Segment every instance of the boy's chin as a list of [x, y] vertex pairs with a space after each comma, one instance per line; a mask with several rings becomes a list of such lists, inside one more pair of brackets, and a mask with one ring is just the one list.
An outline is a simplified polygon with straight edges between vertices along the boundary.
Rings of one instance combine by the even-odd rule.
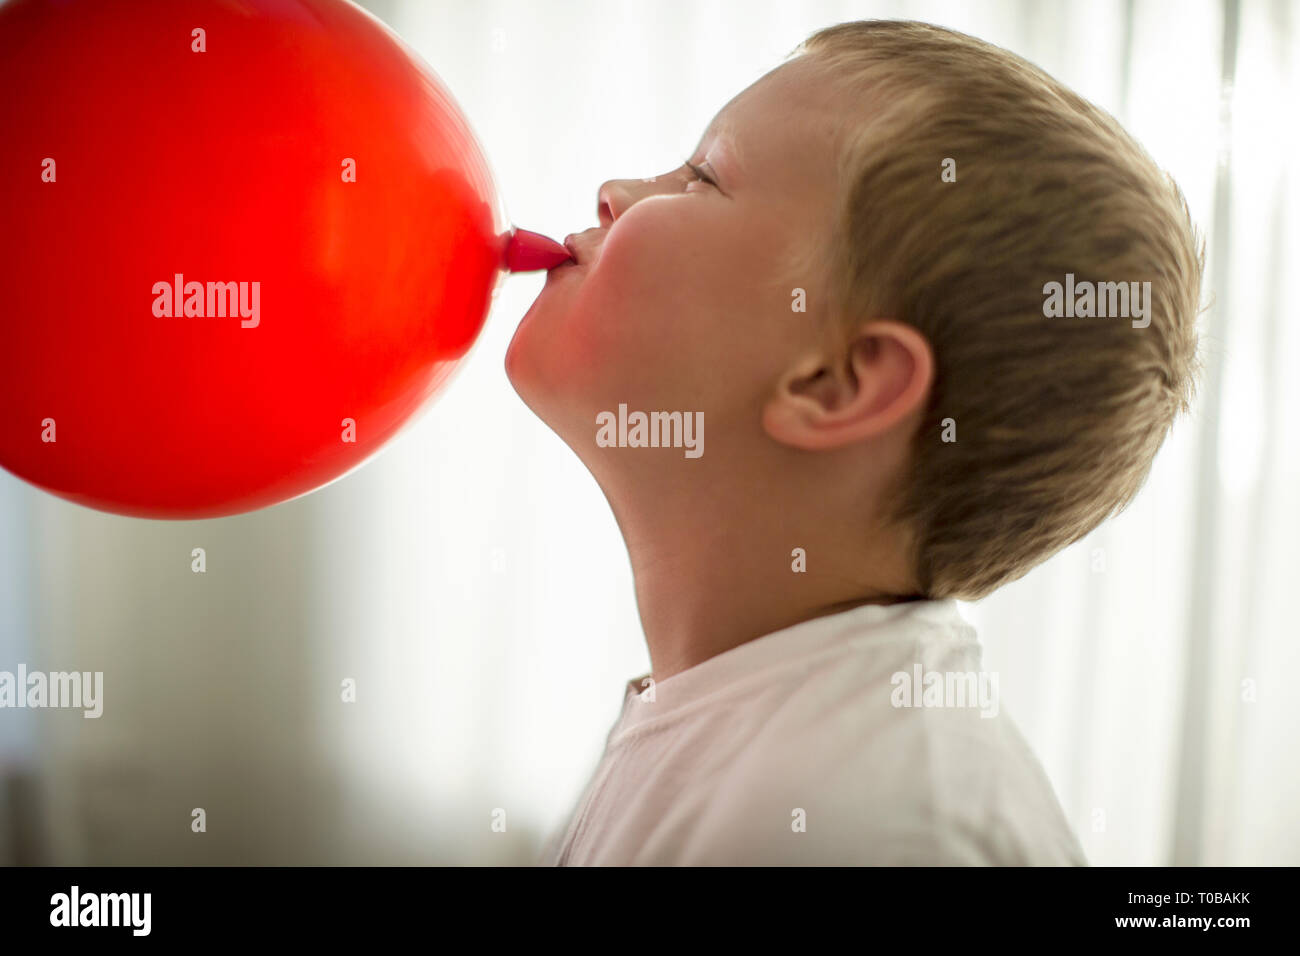
[[560, 378], [563, 370], [554, 368], [562, 354], [558, 352], [556, 320], [561, 318], [539, 296], [531, 305], [517, 325], [506, 351], [504, 363], [507, 376], [516, 390], [527, 400], [524, 392], [544, 387], [547, 381]]
[[525, 402], [529, 403], [529, 394], [537, 389], [541, 371], [539, 358], [534, 347], [533, 337], [529, 333], [527, 324], [532, 308], [519, 323], [507, 348], [504, 359], [504, 368], [506, 375], [512, 386]]
[[512, 387], [523, 402], [537, 417], [558, 433], [557, 423], [562, 417], [562, 409], [567, 400], [564, 391], [564, 375], [547, 367], [543, 358], [528, 348], [528, 343], [517, 333], [507, 350], [505, 361], [505, 373]]
[[506, 377], [521, 400], [536, 414], [543, 417], [537, 408], [542, 395], [542, 391], [537, 380], [534, 367], [513, 341], [506, 352], [505, 365]]

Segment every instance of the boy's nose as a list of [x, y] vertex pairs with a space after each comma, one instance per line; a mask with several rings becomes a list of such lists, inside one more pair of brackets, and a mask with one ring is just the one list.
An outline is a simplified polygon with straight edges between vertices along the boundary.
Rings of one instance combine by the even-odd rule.
[[674, 188], [671, 176], [660, 176], [647, 179], [633, 180], [610, 180], [601, 185], [598, 191], [598, 217], [602, 227], [607, 228], [640, 198], [670, 191]]
[[611, 180], [602, 184], [598, 191], [598, 218], [602, 228], [608, 228], [634, 201], [627, 192], [626, 185], [627, 181], [621, 180]]

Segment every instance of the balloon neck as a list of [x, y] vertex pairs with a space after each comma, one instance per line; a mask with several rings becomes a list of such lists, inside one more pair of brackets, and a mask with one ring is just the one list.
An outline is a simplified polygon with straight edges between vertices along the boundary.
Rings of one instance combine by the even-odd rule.
[[506, 249], [505, 267], [508, 272], [526, 272], [550, 269], [572, 258], [568, 250], [561, 244], [543, 235], [523, 229], [514, 229]]

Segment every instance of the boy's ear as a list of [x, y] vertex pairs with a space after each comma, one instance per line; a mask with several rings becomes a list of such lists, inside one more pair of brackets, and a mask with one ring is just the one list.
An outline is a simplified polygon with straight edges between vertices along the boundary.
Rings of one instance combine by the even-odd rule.
[[927, 339], [912, 326], [892, 320], [873, 320], [864, 324], [835, 352], [807, 357], [782, 377], [763, 411], [763, 426], [771, 437], [788, 445], [807, 450], [832, 449], [883, 434], [926, 403], [934, 376], [933, 354]]

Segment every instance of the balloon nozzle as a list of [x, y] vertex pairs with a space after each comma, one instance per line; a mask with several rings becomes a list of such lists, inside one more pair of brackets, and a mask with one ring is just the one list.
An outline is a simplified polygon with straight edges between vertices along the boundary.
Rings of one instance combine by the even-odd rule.
[[561, 244], [543, 235], [516, 227], [513, 231], [506, 249], [505, 268], [510, 272], [526, 272], [550, 269], [572, 258], [568, 250]]

